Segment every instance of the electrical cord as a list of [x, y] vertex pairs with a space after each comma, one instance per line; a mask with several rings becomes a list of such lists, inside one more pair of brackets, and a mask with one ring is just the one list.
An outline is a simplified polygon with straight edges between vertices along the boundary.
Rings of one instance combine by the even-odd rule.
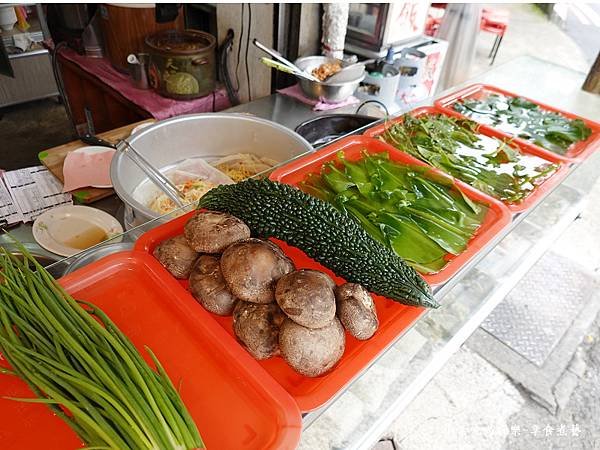
[[67, 43], [63, 41], [56, 44], [51, 54], [51, 61], [53, 73], [55, 78], [58, 90], [64, 106], [68, 117], [72, 125], [76, 135], [79, 134], [77, 130], [74, 118], [66, 92], [62, 75], [58, 66], [58, 59], [57, 59], [59, 51], [64, 47], [67, 47]]
[[365, 105], [370, 104], [376, 104], [382, 108], [385, 111], [386, 117], [389, 117], [389, 111], [386, 105], [382, 102], [378, 100], [371, 99], [365, 101], [359, 105], [354, 114], [358, 114], [359, 112]]
[[[233, 46], [234, 34], [234, 30], [229, 29], [225, 38], [218, 51], [219, 62], [218, 66], [219, 74], [219, 79], [224, 83], [230, 104], [233, 106], [239, 105], [240, 102], [237, 94], [237, 90], [232, 86], [232, 83], [228, 68], [228, 54], [231, 50]], [[215, 108], [215, 99], [213, 96], [213, 111]]]
[[248, 62], [248, 58], [250, 38], [252, 23], [252, 14], [251, 5], [252, 4], [248, 3], [248, 30], [246, 38], [245, 61], [248, 92], [248, 98], [250, 102], [252, 99], [250, 81], [249, 69]]
[[239, 69], [241, 53], [241, 49], [243, 40], [244, 32], [244, 24], [245, 12], [244, 3], [242, 3], [241, 6], [240, 33], [240, 37], [238, 43], [237, 54], [235, 74], [236, 80], [236, 86], [235, 91], [239, 93], [240, 88]]

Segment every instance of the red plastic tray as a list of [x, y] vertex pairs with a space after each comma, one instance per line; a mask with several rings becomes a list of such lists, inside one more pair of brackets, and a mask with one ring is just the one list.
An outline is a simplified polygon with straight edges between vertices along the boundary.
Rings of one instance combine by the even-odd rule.
[[454, 179], [440, 170], [433, 168], [411, 156], [377, 139], [361, 136], [350, 136], [305, 157], [301, 158], [275, 170], [269, 177], [273, 180], [296, 186], [311, 173], [319, 173], [323, 164], [328, 161], [335, 160], [338, 152], [343, 151], [346, 159], [353, 161], [360, 160], [362, 151], [366, 150], [371, 153], [388, 152], [391, 159], [401, 164], [428, 167], [437, 178], [445, 178], [454, 183], [455, 188], [460, 190], [471, 199], [489, 205], [488, 212], [476, 233], [470, 240], [466, 249], [462, 254], [450, 258], [448, 263], [439, 273], [422, 276], [431, 285], [442, 284], [446, 282], [498, 233], [511, 222], [511, 213], [502, 203], [462, 182]]
[[[380, 323], [380, 327], [373, 337], [366, 341], [359, 341], [346, 333], [346, 346], [344, 354], [339, 363], [329, 372], [319, 377], [306, 377], [297, 373], [280, 357], [274, 357], [258, 363], [297, 403], [301, 411], [306, 412], [316, 409], [329, 401], [356, 377], [380, 354], [417, 320], [424, 311], [423, 308], [409, 307], [382, 297], [373, 295]], [[183, 226], [195, 212], [191, 212], [147, 232], [136, 243], [136, 249], [152, 252], [157, 245], [164, 240], [183, 233]], [[273, 240], [292, 260], [298, 269], [305, 268], [323, 271], [332, 277], [336, 284], [341, 284], [345, 281], [311, 259], [300, 250], [277, 240]], [[218, 324], [233, 337], [232, 318], [219, 316], [204, 311], [204, 314], [198, 319], [211, 324]], [[226, 344], [235, 346], [238, 351], [243, 348], [239, 344], [230, 340]], [[188, 284], [187, 280], [180, 280], [179, 284], [187, 289]], [[193, 299], [190, 293], [186, 293], [189, 299]]]
[[[155, 259], [146, 253], [131, 251], [108, 256], [61, 279], [60, 283], [76, 298], [89, 301], [103, 309], [144, 355], [143, 346], [148, 345], [158, 357], [176, 386], [181, 382], [180, 393], [197, 425], [207, 449], [265, 449], [296, 448], [301, 433], [301, 417], [297, 406], [281, 387], [265, 374], [251, 356], [239, 347], [233, 339], [210, 318], [210, 314], [189, 297], [177, 281], [167, 273]], [[4, 450], [42, 449], [49, 450], [63, 450], [81, 448], [82, 444], [73, 431], [44, 405], [16, 402], [0, 398], [0, 441]], [[32, 397], [32, 392], [17, 378], [1, 375], [0, 396]]]
[[[556, 172], [546, 179], [518, 204], [504, 203], [512, 212], [516, 213], [524, 211], [528, 209], [538, 202], [546, 193], [556, 187], [568, 174], [568, 166], [560, 156], [540, 148], [525, 141], [521, 141], [517, 142], [503, 133], [495, 129], [485, 125], [479, 125], [477, 132], [483, 135], [496, 138], [503, 140], [513, 141], [511, 144], [516, 147], [521, 153], [537, 156], [547, 161], [560, 165]], [[439, 108], [425, 106], [413, 110], [409, 113], [415, 117], [423, 115], [443, 114], [453, 117], [458, 116], [455, 114], [450, 114], [447, 110]], [[376, 137], [380, 135], [392, 124], [402, 121], [402, 115], [365, 131], [364, 136], [371, 137]], [[397, 148], [390, 144], [391, 148]]]
[[[438, 108], [443, 109], [453, 115], [463, 117], [465, 117], [453, 109], [453, 104], [460, 100], [468, 98], [473, 99], [481, 99], [495, 93], [511, 97], [521, 97], [538, 105], [543, 109], [561, 114], [563, 116], [570, 119], [580, 119], [593, 131], [586, 141], [582, 141], [571, 145], [565, 155], [559, 155], [555, 153], [537, 146], [537, 148], [549, 154], [570, 162], [583, 160], [600, 147], [600, 124], [591, 120], [576, 115], [553, 107], [521, 95], [515, 94], [493, 86], [481, 84], [475, 84], [436, 100], [435, 104]], [[516, 142], [534, 145], [527, 140], [517, 137], [510, 133], [499, 131], [503, 136], [514, 138]]]

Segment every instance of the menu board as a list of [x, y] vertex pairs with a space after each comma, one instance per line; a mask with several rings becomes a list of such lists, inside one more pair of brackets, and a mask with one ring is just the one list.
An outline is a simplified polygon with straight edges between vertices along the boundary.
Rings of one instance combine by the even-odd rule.
[[[8, 224], [15, 223], [20, 221], [27, 222], [31, 221], [47, 210], [63, 204], [72, 204], [71, 194], [62, 192], [62, 185], [43, 165], [5, 172], [2, 176], [3, 184], [0, 190], [0, 222]], [[6, 197], [7, 192], [10, 198]]]
[[2, 183], [0, 183], [0, 226], [6, 226], [14, 224], [23, 221], [23, 217], [19, 209], [15, 205], [11, 196], [5, 185]]

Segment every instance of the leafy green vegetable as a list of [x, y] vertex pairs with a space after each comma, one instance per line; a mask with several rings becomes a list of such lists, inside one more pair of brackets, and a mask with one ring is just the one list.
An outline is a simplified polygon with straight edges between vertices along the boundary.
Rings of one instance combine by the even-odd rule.
[[387, 153], [368, 154], [365, 150], [360, 161], [352, 162], [345, 159], [342, 153], [338, 154], [338, 161], [325, 164], [320, 177], [311, 175], [299, 185], [301, 189], [331, 203], [341, 211], [346, 211], [358, 221], [372, 237], [386, 244], [397, 254], [422, 273], [434, 273], [440, 271], [448, 262], [448, 254], [457, 255], [465, 250], [468, 242], [479, 227], [488, 210], [486, 206], [472, 201], [456, 190], [446, 178], [441, 179], [430, 173], [430, 168], [400, 165], [390, 160]]
[[74, 430], [89, 448], [126, 450], [157, 449], [185, 450], [204, 447], [198, 431], [178, 393], [154, 354], [146, 347], [156, 369], [151, 369], [130, 341], [100, 309], [86, 302], [74, 300], [27, 251], [22, 245], [18, 244], [24, 256], [24, 262], [4, 250], [0, 250], [0, 351], [12, 367], [0, 372], [9, 375], [16, 375], [25, 381], [38, 398], [12, 399], [20, 401], [45, 404]]
[[492, 125], [501, 130], [522, 138], [553, 152], [563, 156], [571, 145], [577, 142], [584, 141], [591, 135], [592, 130], [580, 119], [569, 119], [557, 113], [543, 109], [534, 103], [519, 97], [509, 97], [498, 94], [491, 94], [483, 99], [464, 99], [454, 104], [453, 108], [457, 111], [482, 123]]
[[542, 182], [554, 173], [558, 166], [535, 156], [522, 154], [508, 143], [477, 133], [477, 125], [474, 121], [457, 119], [443, 115], [424, 115], [416, 117], [406, 114], [401, 120], [388, 127], [380, 138], [401, 150], [444, 171], [486, 193], [508, 203], [518, 204], [525, 198]]

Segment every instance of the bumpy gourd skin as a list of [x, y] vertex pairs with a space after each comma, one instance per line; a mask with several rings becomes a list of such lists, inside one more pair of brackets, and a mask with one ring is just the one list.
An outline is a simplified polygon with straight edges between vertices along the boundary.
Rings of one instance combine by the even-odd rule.
[[309, 256], [347, 281], [361, 284], [370, 291], [407, 305], [437, 308], [439, 305], [433, 297], [429, 286], [417, 272], [389, 249], [369, 236], [351, 217], [327, 203], [288, 185], [268, 180], [249, 179], [235, 184], [217, 186], [200, 199], [198, 207], [232, 214], [247, 224], [255, 235], [266, 238], [274, 237], [301, 249]]

